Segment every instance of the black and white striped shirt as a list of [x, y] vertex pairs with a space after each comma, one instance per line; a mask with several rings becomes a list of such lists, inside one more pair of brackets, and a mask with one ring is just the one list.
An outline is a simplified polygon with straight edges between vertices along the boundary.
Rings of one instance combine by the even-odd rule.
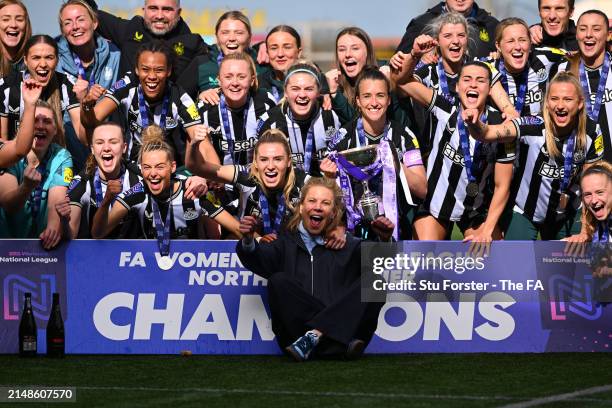
[[[176, 85], [171, 82], [166, 83], [166, 92], [170, 92], [169, 97], [169, 106], [165, 121], [166, 140], [175, 150], [178, 167], [184, 163], [185, 147], [185, 137], [181, 132], [181, 127], [185, 129], [202, 123], [197, 107], [191, 97]], [[135, 81], [115, 90], [108, 90], [104, 97], [112, 100], [120, 109], [127, 122], [127, 140], [128, 144], [127, 159], [136, 162], [141, 144], [141, 136], [143, 125], [139, 107], [138, 88], [139, 82]], [[160, 124], [160, 119], [163, 101], [162, 99], [152, 107], [145, 101], [149, 114], [149, 124]]]
[[314, 137], [313, 143], [315, 152], [312, 156], [309, 174], [313, 176], [320, 176], [319, 163], [328, 153], [327, 145], [340, 127], [339, 119], [333, 111], [324, 110], [317, 107], [311, 117], [306, 120], [291, 120], [288, 111], [288, 104], [282, 105], [277, 105], [262, 116], [258, 128], [258, 138], [266, 130], [274, 128], [282, 130], [288, 138], [291, 150], [292, 161], [295, 167], [300, 169], [304, 169], [304, 155], [307, 136], [310, 128], [313, 127]]
[[[21, 116], [24, 110], [24, 105], [21, 90], [24, 76], [27, 76], [26, 71], [18, 71], [1, 80], [0, 91], [0, 96], [2, 100], [0, 104], [0, 117], [8, 118], [8, 139], [10, 140], [15, 137], [19, 128], [21, 120]], [[54, 75], [58, 85], [59, 90], [62, 113], [81, 107], [76, 95], [72, 90], [73, 85], [65, 74], [55, 71]], [[40, 98], [42, 100], [48, 101], [51, 95], [50, 89], [53, 78], [43, 91]], [[75, 124], [75, 129], [78, 125], [79, 124]]]
[[[520, 114], [521, 116], [541, 114], [542, 105], [548, 82], [555, 75], [561, 63], [566, 62], [565, 51], [544, 47], [535, 49], [530, 53], [526, 69], [528, 69], [527, 80], [527, 88], [523, 106]], [[516, 100], [518, 93], [518, 85], [523, 80], [524, 71], [515, 75], [507, 72], [507, 92], [510, 100], [516, 107]], [[500, 73], [493, 82], [503, 81], [503, 74], [499, 71], [500, 59], [494, 60], [487, 59], [485, 62]]]
[[[238, 218], [249, 215], [260, 217], [262, 213], [260, 206], [259, 198], [263, 191], [257, 180], [253, 178], [239, 166], [235, 166], [234, 175], [232, 185], [239, 194], [239, 203]], [[290, 193], [288, 200], [296, 209], [298, 207], [301, 189], [310, 176], [306, 175], [303, 171], [294, 168], [295, 176], [294, 186]], [[280, 191], [269, 191], [266, 197], [268, 199], [271, 222], [273, 222], [276, 216], [276, 212], [278, 207], [278, 196], [284, 192]], [[281, 225], [285, 225], [293, 214], [287, 206], [283, 217], [283, 221]]]
[[[586, 145], [584, 151], [575, 150], [573, 157], [572, 174], [568, 188], [566, 192], [570, 199], [565, 212], [559, 208], [560, 194], [560, 188], [564, 172], [564, 157], [551, 158], [547, 152], [546, 145], [546, 131], [543, 119], [539, 116], [528, 116], [512, 120], [517, 130], [518, 148], [518, 160], [513, 178], [512, 193], [515, 198], [514, 210], [535, 223], [552, 222], [564, 216], [566, 212], [579, 209], [580, 203], [580, 191], [578, 179], [584, 165], [598, 161], [603, 157], [603, 137], [597, 124], [591, 120], [587, 120], [586, 134]], [[566, 155], [568, 138], [562, 141], [557, 140], [557, 147]]]
[[203, 124], [210, 128], [210, 138], [217, 154], [221, 160], [222, 164], [236, 164], [247, 165], [252, 161], [253, 153], [253, 149], [257, 140], [257, 125], [259, 120], [263, 114], [276, 105], [272, 95], [262, 90], [260, 90], [249, 97], [249, 101], [248, 112], [246, 116], [246, 123], [244, 123], [244, 107], [240, 109], [235, 109], [227, 108], [229, 124], [234, 142], [234, 155], [232, 158], [228, 149], [227, 136], [223, 124], [220, 104], [211, 106], [199, 101], [198, 108], [202, 117]]
[[132, 212], [136, 213], [141, 224], [143, 236], [147, 239], [153, 239], [157, 238], [153, 215], [151, 200], [156, 199], [159, 208], [162, 221], [165, 222], [168, 210], [172, 205], [171, 229], [171, 239], [193, 239], [198, 238], [198, 220], [200, 216], [212, 214], [218, 210], [214, 205], [205, 198], [189, 200], [184, 197], [186, 179], [173, 179], [173, 185], [179, 183], [178, 189], [166, 200], [162, 201], [157, 200], [149, 191], [144, 182], [138, 183], [128, 190], [120, 194], [117, 198], [117, 202]]
[[[408, 167], [415, 165], [414, 161], [421, 161], [421, 165], [424, 165], [421, 155], [417, 138], [409, 128], [398, 122], [392, 121], [389, 124], [389, 128], [387, 136], [391, 139], [391, 145], [393, 149], [394, 162], [400, 165], [405, 165]], [[358, 147], [362, 147], [358, 134], [357, 127], [358, 117], [342, 126], [338, 133], [340, 140], [334, 150], [340, 151]], [[409, 185], [404, 185], [405, 178], [400, 177], [401, 168], [396, 168], [396, 197], [403, 197], [397, 201], [398, 212], [400, 219], [400, 228], [402, 216], [406, 214], [409, 209], [409, 204], [404, 191], [409, 188]], [[381, 197], [383, 196], [383, 173], [381, 172], [368, 181], [368, 186], [371, 191]], [[363, 184], [352, 178], [351, 179], [351, 185], [355, 204], [357, 203], [363, 194]], [[371, 135], [364, 130], [365, 142], [363, 146], [374, 145], [378, 145], [384, 136], [384, 133], [379, 135]], [[410, 152], [406, 158], [412, 162], [404, 164], [404, 153]], [[357, 234], [364, 238], [363, 232], [355, 230]]]
[[[80, 174], [75, 176], [69, 186], [68, 191], [68, 196], [70, 200], [70, 204], [81, 208], [81, 220], [79, 230], [78, 238], [91, 238], [91, 226], [96, 212], [98, 208], [96, 197], [94, 182], [94, 173], [88, 175], [84, 170]], [[140, 229], [136, 217], [128, 217], [122, 221], [119, 227], [106, 237], [110, 239], [119, 238], [125, 239], [128, 238], [139, 238]], [[127, 191], [142, 180], [138, 173], [127, 168], [123, 169], [119, 178], [123, 180], [123, 186], [122, 191]], [[103, 198], [107, 188], [107, 181], [100, 179], [101, 185], [101, 195]]]
[[[495, 163], [511, 163], [515, 160], [514, 144], [482, 143], [478, 157], [473, 158], [474, 163], [480, 163], [480, 170], [475, 174], [479, 189], [479, 194], [474, 198], [467, 196], [466, 189], [469, 182], [465, 167], [464, 157], [460, 144], [460, 136], [457, 128], [458, 104], [453, 105], [445, 98], [435, 92], [428, 109], [438, 120], [430, 154], [427, 161], [427, 169], [428, 189], [423, 208], [436, 218], [443, 221], [459, 221], [465, 217], [472, 217], [477, 214], [484, 214], [487, 210], [492, 194], [489, 187], [490, 178], [493, 174]], [[498, 124], [503, 121], [500, 112], [490, 107], [486, 107], [487, 123], [492, 124]], [[470, 153], [473, 156], [476, 143], [474, 139], [469, 137]]]
[[[612, 63], [606, 81], [605, 89], [602, 100], [602, 104], [597, 121], [604, 136], [604, 159], [611, 163], [612, 163]], [[585, 67], [585, 71], [588, 81], [589, 97], [592, 105], [595, 104], [596, 95], [603, 65], [594, 69]], [[612, 58], [612, 56], [609, 52], [607, 58]]]

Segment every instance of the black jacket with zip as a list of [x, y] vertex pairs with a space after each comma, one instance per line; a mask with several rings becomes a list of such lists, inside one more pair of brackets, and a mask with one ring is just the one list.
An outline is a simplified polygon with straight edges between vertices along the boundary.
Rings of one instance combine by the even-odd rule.
[[278, 273], [283, 273], [287, 274], [299, 282], [304, 289], [327, 306], [346, 292], [353, 283], [360, 278], [361, 252], [361, 240], [348, 234], [345, 247], [340, 250], [328, 249], [320, 245], [314, 247], [311, 256], [301, 238], [300, 232], [282, 232], [277, 239], [270, 243], [255, 243], [255, 250], [249, 252], [244, 249], [241, 240], [237, 243], [236, 251], [244, 267], [258, 275], [267, 279], [272, 275]]
[[[468, 43], [469, 55], [473, 58], [479, 58], [488, 57], [490, 53], [496, 50], [495, 45], [495, 30], [499, 21], [485, 10], [479, 7], [474, 2], [475, 17], [468, 18], [468, 22], [474, 30], [474, 35]], [[412, 50], [414, 40], [421, 34], [427, 34], [427, 26], [432, 20], [446, 12], [446, 3], [443, 1], [411, 20], [406, 29], [406, 31], [396, 51], [401, 51], [407, 53]]]

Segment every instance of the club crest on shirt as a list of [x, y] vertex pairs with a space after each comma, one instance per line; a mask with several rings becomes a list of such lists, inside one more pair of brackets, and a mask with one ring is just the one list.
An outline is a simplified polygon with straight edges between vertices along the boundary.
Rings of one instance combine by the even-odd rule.
[[332, 126], [328, 126], [325, 131], [325, 136], [326, 140], [330, 140], [336, 133], [337, 132], [336, 128]]
[[490, 41], [490, 37], [488, 32], [487, 31], [485, 27], [481, 28], [479, 34], [479, 38], [484, 42], [488, 42]]
[[576, 150], [574, 153], [573, 159], [574, 163], [578, 164], [583, 162], [585, 158], [585, 154], [583, 150]]
[[185, 220], [187, 221], [196, 219], [198, 218], [198, 214], [195, 210], [190, 208], [186, 211], [185, 211], [183, 215]]
[[140, 42], [143, 40], [144, 37], [145, 36], [137, 31], [136, 31], [133, 38], [135, 41]]
[[540, 68], [536, 73], [536, 78], [539, 83], [545, 82], [548, 80], [549, 74], [547, 69], [545, 68]]
[[181, 42], [179, 42], [175, 44], [174, 43], [173, 48], [175, 52], [178, 56], [182, 56], [184, 54], [185, 48], [184, 44]]
[[172, 117], [166, 117], [166, 129], [171, 129], [177, 127], [177, 121]]

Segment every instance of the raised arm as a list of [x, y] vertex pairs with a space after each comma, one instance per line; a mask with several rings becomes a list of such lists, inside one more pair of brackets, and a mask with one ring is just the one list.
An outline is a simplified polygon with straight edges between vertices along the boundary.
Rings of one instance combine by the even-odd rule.
[[503, 143], [513, 141], [518, 135], [518, 131], [514, 122], [508, 122], [498, 125], [492, 125], [484, 124], [480, 119], [478, 109], [469, 108], [461, 111], [462, 117], [468, 128], [470, 134], [473, 138], [482, 142], [494, 142]]
[[[229, 183], [233, 182], [235, 169], [233, 165], [220, 165], [217, 155], [208, 137], [208, 128], [198, 126], [199, 129], [194, 132], [192, 137], [189, 138], [186, 148], [186, 166], [192, 173], [213, 181], [224, 183]], [[211, 156], [214, 160], [208, 160]]]
[[428, 106], [433, 98], [433, 90], [420, 83], [414, 76], [414, 69], [422, 56], [433, 49], [437, 46], [437, 41], [428, 35], [421, 35], [415, 39], [411, 52], [407, 54], [400, 51], [394, 55], [390, 61], [390, 65], [392, 69], [391, 76], [396, 85], [397, 90], [407, 95], [415, 100], [420, 104], [424, 106]]
[[91, 230], [91, 234], [94, 239], [101, 239], [105, 237], [115, 229], [119, 224], [128, 214], [128, 209], [123, 205], [118, 202], [109, 210], [111, 204], [115, 197], [121, 192], [122, 189], [121, 180], [108, 180], [107, 189], [100, 206], [96, 212], [92, 222]]
[[35, 108], [37, 100], [39, 99], [43, 88], [38, 82], [31, 79], [28, 79], [22, 82], [22, 95], [24, 103], [24, 108], [22, 115], [20, 126], [15, 139], [11, 141], [6, 142], [2, 149], [0, 149], [0, 167], [8, 167], [25, 156], [29, 152], [32, 147], [34, 136]]
[[519, 114], [510, 100], [509, 97], [500, 81], [497, 81], [491, 88], [490, 95], [491, 99], [504, 115], [504, 119], [511, 119], [518, 118]]
[[111, 99], [107, 97], [100, 99], [105, 93], [106, 89], [96, 83], [90, 89], [81, 102], [81, 107], [79, 115], [79, 121], [85, 129], [92, 130], [105, 120], [109, 115], [117, 109], [117, 104]]

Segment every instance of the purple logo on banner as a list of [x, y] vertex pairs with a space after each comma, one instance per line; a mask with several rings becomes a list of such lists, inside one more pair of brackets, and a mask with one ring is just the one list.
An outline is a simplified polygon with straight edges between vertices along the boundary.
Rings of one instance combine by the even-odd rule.
[[[52, 292], [60, 293], [62, 312], [65, 320], [69, 315], [66, 308], [65, 285], [65, 244], [52, 251], [43, 251], [38, 240], [0, 240], [0, 281], [2, 293], [2, 317], [0, 321], [0, 330], [3, 334], [0, 338], [0, 353], [14, 353], [18, 351], [18, 327], [23, 308], [24, 294], [28, 292], [32, 293], [32, 302], [34, 314], [40, 334], [46, 326], [52, 303]], [[38, 346], [40, 352], [45, 352], [46, 345], [39, 341]]]

